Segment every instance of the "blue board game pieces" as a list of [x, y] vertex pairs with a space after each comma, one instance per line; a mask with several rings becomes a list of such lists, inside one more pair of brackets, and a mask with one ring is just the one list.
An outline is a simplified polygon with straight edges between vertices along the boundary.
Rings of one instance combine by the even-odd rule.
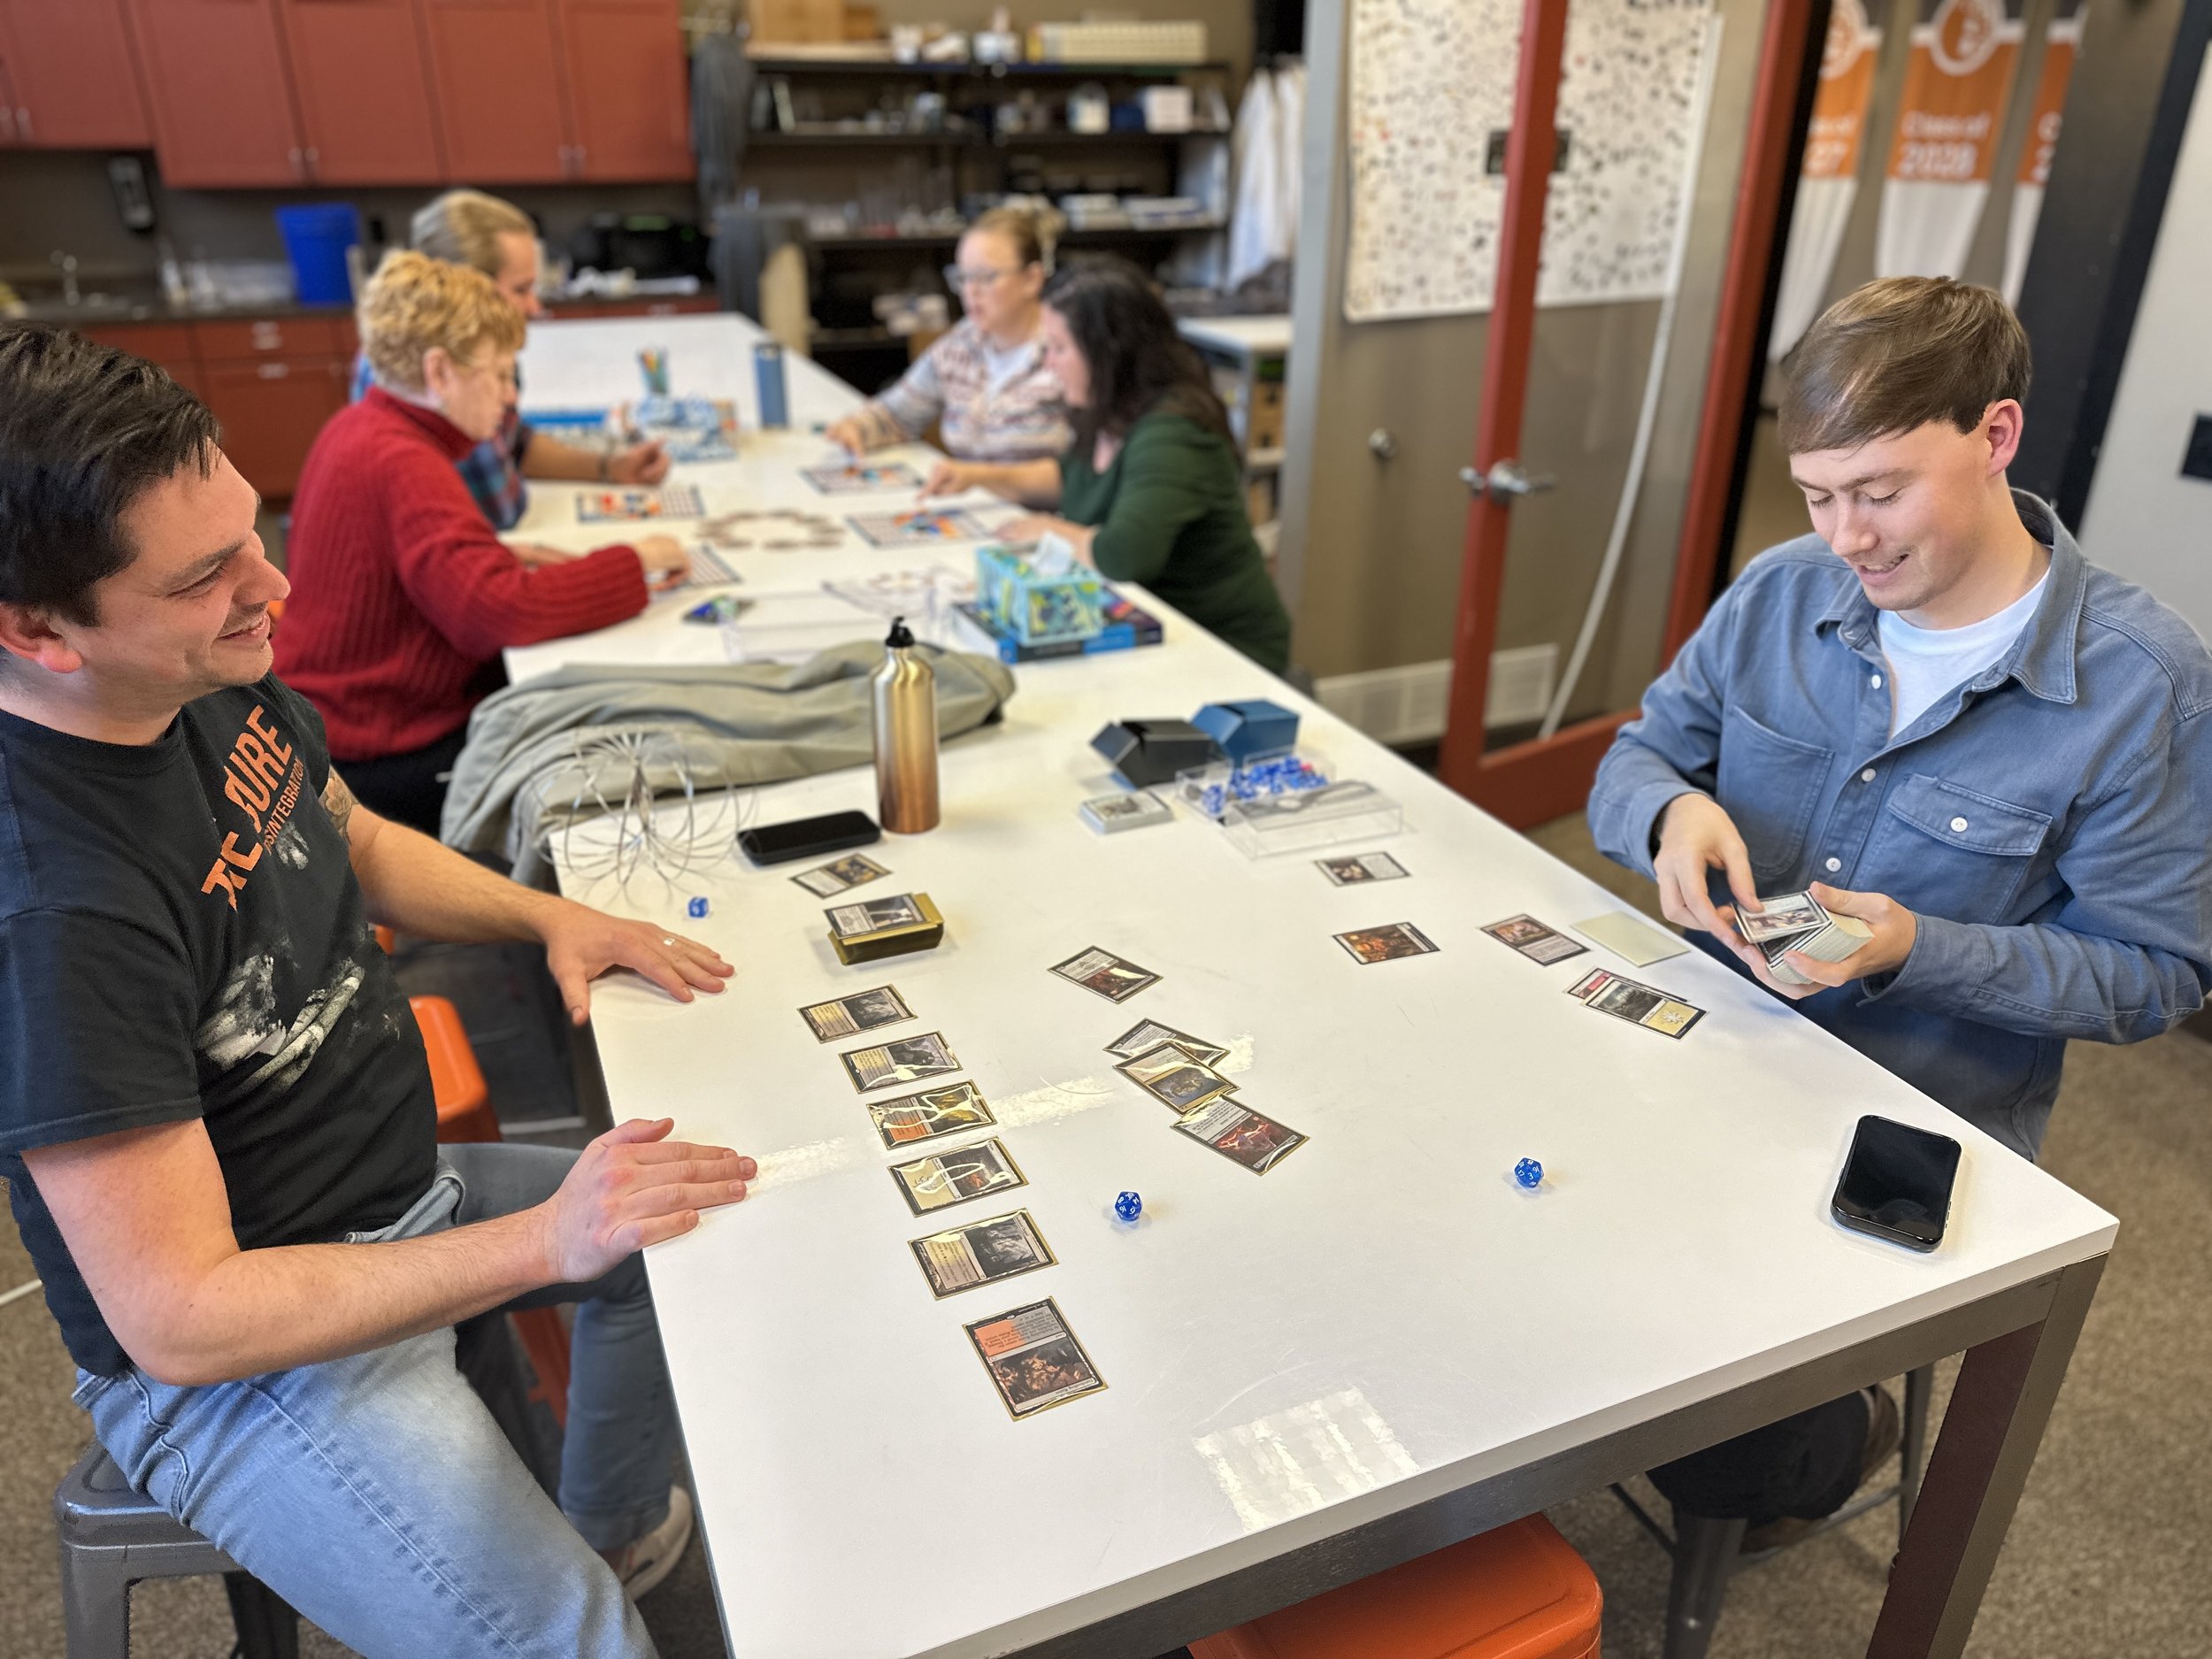
[[1543, 1166], [1537, 1159], [1523, 1158], [1515, 1165], [1513, 1172], [1515, 1179], [1522, 1187], [1532, 1190], [1540, 1185], [1544, 1177]]
[[1139, 1218], [1142, 1209], [1142, 1202], [1140, 1194], [1133, 1191], [1122, 1191], [1114, 1201], [1115, 1214], [1124, 1222], [1133, 1222]]

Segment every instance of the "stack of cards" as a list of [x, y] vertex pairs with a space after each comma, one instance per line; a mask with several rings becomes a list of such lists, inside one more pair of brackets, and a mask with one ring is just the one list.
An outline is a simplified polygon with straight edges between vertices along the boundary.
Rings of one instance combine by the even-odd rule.
[[1152, 1021], [1141, 1021], [1107, 1046], [1107, 1051], [1124, 1057], [1117, 1069], [1179, 1115], [1175, 1129], [1256, 1173], [1265, 1173], [1308, 1137], [1232, 1099], [1239, 1086], [1214, 1069], [1215, 1063], [1227, 1056], [1227, 1048]]
[[1051, 968], [1048, 971], [1118, 1003], [1158, 982], [1161, 976], [1103, 949], [1093, 947]]
[[1802, 987], [1817, 983], [1795, 972], [1784, 958], [1792, 950], [1820, 962], [1842, 962], [1872, 938], [1871, 930], [1855, 918], [1831, 913], [1806, 890], [1761, 901], [1763, 908], [1757, 913], [1738, 910], [1737, 925], [1746, 941], [1759, 949], [1774, 979], [1786, 986]]
[[1568, 989], [1568, 994], [1591, 1008], [1678, 1040], [1703, 1016], [1703, 1010], [1658, 990], [1604, 970], [1594, 970]]
[[1482, 931], [1539, 964], [1548, 965], [1586, 952], [1586, 948], [1524, 913], [1483, 927]]
[[841, 961], [848, 965], [934, 948], [944, 939], [944, 921], [926, 894], [918, 893], [830, 907], [824, 913], [830, 922], [829, 939]]
[[1173, 816], [1171, 810], [1156, 797], [1146, 791], [1100, 795], [1080, 803], [1080, 813], [1087, 824], [1102, 834], [1170, 822]]

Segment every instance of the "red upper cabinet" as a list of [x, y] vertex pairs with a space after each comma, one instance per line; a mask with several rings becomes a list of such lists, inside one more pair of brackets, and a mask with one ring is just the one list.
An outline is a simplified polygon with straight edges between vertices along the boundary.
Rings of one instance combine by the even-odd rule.
[[4, 52], [12, 95], [13, 142], [58, 148], [142, 149], [151, 147], [153, 135], [121, 0], [0, 0], [0, 52]]
[[279, 0], [310, 177], [318, 184], [422, 184], [445, 176], [434, 121], [430, 79], [414, 0]]
[[130, 0], [131, 13], [145, 75], [162, 177], [172, 187], [285, 186], [306, 180], [307, 165], [292, 105], [274, 0]]
[[589, 180], [629, 180], [689, 179], [695, 172], [688, 138], [687, 67], [678, 0], [555, 0], [563, 33], [576, 150], [572, 175]]
[[572, 150], [561, 100], [550, 0], [421, 0], [449, 178], [464, 184], [557, 181], [569, 176]]

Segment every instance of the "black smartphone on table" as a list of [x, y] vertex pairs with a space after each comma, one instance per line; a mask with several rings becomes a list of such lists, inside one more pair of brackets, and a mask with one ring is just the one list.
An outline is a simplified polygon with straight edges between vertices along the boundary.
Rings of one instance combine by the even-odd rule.
[[741, 851], [756, 864], [767, 865], [823, 855], [879, 841], [881, 830], [865, 812], [853, 810], [759, 826], [740, 832], [737, 840]]
[[1954, 1139], [1871, 1114], [1861, 1118], [1831, 1210], [1841, 1225], [1921, 1251], [1933, 1251], [1944, 1235], [1961, 1150], [1960, 1143]]

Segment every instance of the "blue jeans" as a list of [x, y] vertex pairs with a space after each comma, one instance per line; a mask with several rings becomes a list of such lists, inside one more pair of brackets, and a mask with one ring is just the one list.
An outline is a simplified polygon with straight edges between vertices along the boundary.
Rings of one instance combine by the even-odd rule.
[[[107, 1378], [81, 1372], [75, 1397], [125, 1476], [332, 1635], [371, 1659], [449, 1655], [649, 1659], [654, 1644], [597, 1548], [619, 1548], [664, 1519], [679, 1432], [646, 1274], [636, 1256], [596, 1282], [549, 1287], [516, 1302], [515, 1308], [578, 1302], [558, 1509], [548, 1500], [455, 1366], [453, 1332], [444, 1328], [357, 1356], [207, 1386], [170, 1386], [137, 1370]], [[414, 1236], [526, 1209], [552, 1194], [577, 1155], [559, 1149], [494, 1144], [443, 1146], [438, 1179], [406, 1217], [357, 1243]]]

